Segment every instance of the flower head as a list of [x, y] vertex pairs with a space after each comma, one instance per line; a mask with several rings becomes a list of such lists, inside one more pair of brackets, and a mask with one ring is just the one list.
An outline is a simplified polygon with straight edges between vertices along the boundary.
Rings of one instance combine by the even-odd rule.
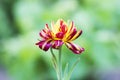
[[39, 34], [42, 39], [37, 43], [35, 44], [39, 46], [39, 48], [45, 51], [46, 51], [51, 47], [57, 49], [59, 49], [61, 45], [62, 46], [64, 44], [73, 52], [77, 54], [79, 54], [84, 51], [84, 48], [81, 47], [76, 45], [77, 44], [73, 44], [72, 41], [79, 37], [82, 33], [82, 30], [77, 31], [76, 27], [74, 25], [73, 21], [68, 24], [64, 21], [64, 20], [60, 19], [54, 24], [52, 21], [51, 26], [51, 28], [49, 28], [48, 24], [45, 25], [45, 29], [42, 30], [42, 32], [41, 30]]

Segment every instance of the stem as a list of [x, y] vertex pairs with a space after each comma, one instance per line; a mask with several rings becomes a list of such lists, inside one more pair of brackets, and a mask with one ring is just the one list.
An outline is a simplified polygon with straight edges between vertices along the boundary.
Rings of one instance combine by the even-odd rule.
[[62, 48], [61, 46], [59, 50], [58, 61], [59, 72], [59, 76], [58, 80], [62, 80], [62, 59], [61, 48]]
[[59, 73], [57, 61], [55, 54], [53, 53], [52, 46], [50, 49], [52, 56], [52, 61], [54, 70], [55, 69], [57, 76], [58, 79], [59, 77]]
[[57, 61], [56, 57], [53, 52], [52, 47], [50, 49], [52, 56], [57, 63]]
[[57, 74], [58, 80], [62, 80], [62, 57], [61, 59], [62, 55], [61, 50], [62, 47], [59, 48], [58, 60], [58, 64], [57, 61], [57, 59], [54, 53], [53, 54], [52, 46], [50, 49], [53, 59], [52, 62], [53, 60], [53, 65], [55, 69]]

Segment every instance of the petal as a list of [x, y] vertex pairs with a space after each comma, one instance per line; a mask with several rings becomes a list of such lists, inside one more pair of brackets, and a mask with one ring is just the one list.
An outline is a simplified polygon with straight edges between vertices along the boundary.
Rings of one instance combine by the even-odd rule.
[[52, 36], [51, 32], [43, 29], [39, 34], [43, 39], [51, 39], [52, 37]]
[[45, 27], [45, 28], [48, 32], [50, 30], [48, 24], [46, 24]]
[[67, 30], [66, 34], [64, 38], [66, 40], [74, 30], [75, 26], [74, 28], [73, 20], [70, 24], [70, 25]]
[[64, 33], [63, 32], [59, 32], [56, 34], [56, 38], [58, 38], [62, 39], [64, 37]]
[[59, 33], [60, 23], [60, 19], [58, 20], [57, 21], [54, 25], [53, 21], [51, 25], [52, 29], [52, 31], [55, 35], [58, 31]]
[[63, 41], [61, 40], [58, 40], [54, 41], [54, 42], [52, 46], [53, 48], [57, 49], [61, 46], [63, 45]]
[[52, 45], [51, 40], [47, 41], [48, 40], [42, 40], [37, 43], [35, 44], [39, 46], [39, 48], [45, 51], [47, 51], [51, 46]]
[[44, 39], [48, 39], [49, 38], [47, 33], [43, 30], [38, 34]]
[[73, 20], [70, 24], [69, 28], [68, 29], [67, 34], [68, 32], [69, 34], [74, 27], [74, 25]]
[[71, 31], [71, 32], [67, 38], [67, 41], [73, 38], [77, 32], [76, 28], [74, 27], [73, 31]]
[[85, 49], [81, 47], [69, 42], [70, 43], [65, 43], [65, 44], [70, 50], [76, 54], [79, 54], [83, 52], [84, 50]]
[[72, 41], [76, 39], [82, 34], [82, 30], [79, 30], [71, 39], [70, 41]]
[[62, 20], [60, 20], [60, 27], [59, 31], [65, 33], [67, 32], [67, 24]]
[[64, 33], [68, 32], [67, 31], [67, 26], [64, 24], [60, 26], [60, 31]]

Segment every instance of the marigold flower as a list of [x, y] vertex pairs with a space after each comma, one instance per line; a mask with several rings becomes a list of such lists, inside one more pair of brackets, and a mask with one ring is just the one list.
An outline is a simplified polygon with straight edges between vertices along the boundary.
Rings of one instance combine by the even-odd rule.
[[77, 31], [76, 27], [74, 25], [73, 21], [68, 24], [64, 21], [64, 20], [60, 19], [54, 24], [52, 21], [51, 26], [51, 30], [48, 25], [48, 24], [45, 25], [45, 29], [42, 30], [42, 32], [41, 30], [39, 34], [42, 39], [43, 40], [41, 40], [37, 43], [35, 44], [39, 46], [39, 48], [45, 51], [46, 51], [51, 47], [57, 49], [59, 49], [61, 45], [62, 46], [64, 44], [73, 52], [77, 54], [79, 54], [84, 51], [84, 48], [81, 47], [76, 45], [77, 44], [73, 44], [72, 41], [79, 37], [82, 33], [82, 30]]

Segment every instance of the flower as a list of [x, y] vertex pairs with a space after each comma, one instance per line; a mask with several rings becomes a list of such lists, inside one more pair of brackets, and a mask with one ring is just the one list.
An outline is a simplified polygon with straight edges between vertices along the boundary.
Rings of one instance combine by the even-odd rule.
[[45, 29], [42, 30], [42, 32], [41, 30], [39, 34], [42, 39], [38, 42], [35, 44], [39, 46], [39, 48], [45, 51], [49, 51], [47, 50], [51, 47], [55, 49], [59, 49], [61, 45], [62, 46], [64, 44], [73, 52], [76, 54], [79, 54], [83, 52], [84, 50], [85, 49], [81, 47], [76, 45], [77, 44], [73, 44], [72, 41], [79, 37], [82, 33], [82, 30], [77, 31], [76, 27], [74, 25], [73, 21], [70, 22], [70, 24], [67, 24], [64, 20], [60, 19], [54, 24], [54, 22], [51, 23], [51, 28], [49, 28], [48, 24], [45, 25]]

